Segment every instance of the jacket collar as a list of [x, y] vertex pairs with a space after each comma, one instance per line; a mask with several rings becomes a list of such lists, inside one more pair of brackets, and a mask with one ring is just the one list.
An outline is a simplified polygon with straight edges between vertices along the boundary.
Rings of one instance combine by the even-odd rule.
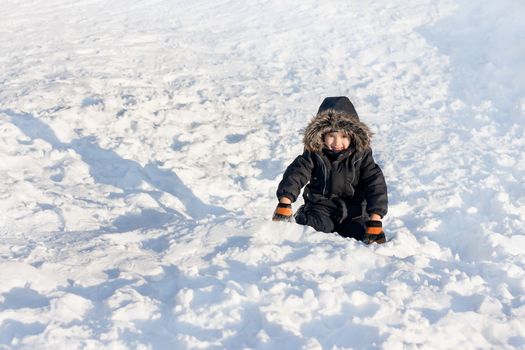
[[337, 161], [341, 161], [347, 158], [354, 152], [356, 148], [354, 144], [351, 144], [349, 148], [341, 152], [335, 152], [328, 149], [324, 148], [322, 150], [323, 155], [327, 157], [331, 162]]

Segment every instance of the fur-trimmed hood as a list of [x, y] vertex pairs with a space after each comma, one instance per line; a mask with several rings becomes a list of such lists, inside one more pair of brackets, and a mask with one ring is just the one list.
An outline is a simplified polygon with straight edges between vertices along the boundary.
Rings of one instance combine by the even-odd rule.
[[344, 131], [350, 138], [357, 151], [364, 151], [370, 147], [372, 137], [372, 133], [367, 125], [360, 121], [357, 113], [352, 103], [347, 97], [342, 96], [340, 97], [329, 97], [325, 98], [319, 109], [318, 113], [312, 119], [305, 129], [303, 140], [304, 146], [307, 151], [315, 153], [320, 153], [324, 147], [323, 136], [326, 132], [336, 131]]

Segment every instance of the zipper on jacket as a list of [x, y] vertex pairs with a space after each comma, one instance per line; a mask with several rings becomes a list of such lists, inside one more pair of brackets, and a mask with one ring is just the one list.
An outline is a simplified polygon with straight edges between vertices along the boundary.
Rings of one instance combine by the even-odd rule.
[[358, 162], [364, 158], [362, 157], [356, 160], [352, 163], [352, 177], [351, 184], [353, 184], [355, 178], [356, 166], [357, 162]]
[[324, 196], [326, 197], [326, 190], [328, 179], [328, 172], [325, 164], [322, 158], [319, 154], [316, 153], [316, 155], [319, 159], [321, 161], [324, 177], [323, 195]]

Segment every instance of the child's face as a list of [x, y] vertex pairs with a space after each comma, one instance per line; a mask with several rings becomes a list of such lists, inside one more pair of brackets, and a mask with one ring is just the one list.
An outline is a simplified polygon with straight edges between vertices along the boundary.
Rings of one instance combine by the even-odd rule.
[[347, 134], [342, 131], [335, 131], [324, 134], [323, 140], [325, 147], [332, 151], [336, 152], [340, 152], [345, 150], [349, 147], [350, 143], [350, 139]]

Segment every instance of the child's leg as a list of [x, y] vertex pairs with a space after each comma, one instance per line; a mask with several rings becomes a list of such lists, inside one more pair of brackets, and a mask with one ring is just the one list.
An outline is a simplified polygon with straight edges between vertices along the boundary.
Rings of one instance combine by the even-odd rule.
[[326, 206], [312, 203], [306, 203], [298, 212], [296, 216], [296, 222], [299, 224], [305, 225], [313, 227], [316, 231], [327, 232], [333, 232], [335, 228], [335, 224], [330, 216], [330, 212], [331, 208], [327, 208]]
[[363, 240], [366, 229], [366, 221], [364, 218], [360, 218], [352, 219], [350, 218], [335, 226], [335, 231], [344, 237], [348, 237], [353, 238], [357, 240]]

